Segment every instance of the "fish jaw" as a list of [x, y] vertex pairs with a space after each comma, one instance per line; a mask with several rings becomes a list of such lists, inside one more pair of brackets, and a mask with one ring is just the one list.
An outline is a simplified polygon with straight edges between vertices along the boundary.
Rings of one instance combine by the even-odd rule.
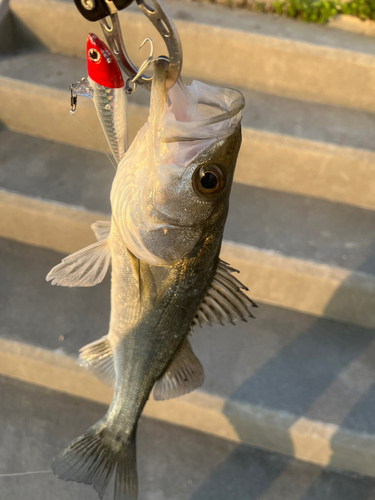
[[112, 54], [106, 45], [95, 34], [90, 33], [87, 38], [86, 51], [87, 69], [89, 78], [96, 83], [102, 86], [113, 89], [124, 87], [124, 83], [120, 69]]

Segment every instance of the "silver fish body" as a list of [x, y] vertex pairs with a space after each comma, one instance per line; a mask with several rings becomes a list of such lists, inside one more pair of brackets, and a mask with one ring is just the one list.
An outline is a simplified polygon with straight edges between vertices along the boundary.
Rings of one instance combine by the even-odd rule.
[[241, 142], [240, 113], [244, 100], [239, 92], [196, 84], [187, 89], [180, 83], [166, 95], [166, 66], [156, 62], [149, 121], [141, 130], [118, 167], [111, 194], [112, 223], [98, 223], [93, 227], [99, 242], [68, 257], [51, 271], [47, 278], [66, 286], [91, 286], [101, 281], [112, 259], [111, 315], [108, 335], [80, 350], [81, 364], [91, 370], [106, 383], [114, 383], [114, 393], [111, 405], [103, 419], [61, 451], [53, 465], [53, 471], [63, 479], [92, 484], [102, 498], [111, 477], [115, 475], [115, 500], [137, 497], [138, 488], [135, 441], [138, 420], [154, 386], [154, 399], [165, 399], [189, 392], [203, 383], [203, 370], [187, 339], [192, 327], [197, 324], [230, 321], [251, 316], [250, 306], [255, 305], [240, 289], [245, 287], [232, 276], [233, 269], [218, 259], [229, 202], [229, 196], [237, 157]]

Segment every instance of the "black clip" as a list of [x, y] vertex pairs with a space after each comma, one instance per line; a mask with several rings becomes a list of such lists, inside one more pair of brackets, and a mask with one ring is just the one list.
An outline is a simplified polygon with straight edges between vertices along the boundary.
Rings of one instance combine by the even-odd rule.
[[133, 0], [74, 0], [76, 6], [83, 17], [89, 21], [93, 22], [101, 20], [119, 10], [123, 10], [131, 4]]
[[71, 114], [75, 113], [77, 106], [77, 95], [73, 95], [72, 85], [71, 87], [70, 85], [71, 95], [71, 108], [70, 112]]

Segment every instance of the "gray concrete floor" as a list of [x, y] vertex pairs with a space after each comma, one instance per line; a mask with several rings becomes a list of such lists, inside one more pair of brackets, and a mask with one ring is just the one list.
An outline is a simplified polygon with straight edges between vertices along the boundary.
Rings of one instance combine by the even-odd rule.
[[[283, 500], [368, 500], [375, 487], [375, 480], [331, 471], [260, 450], [238, 445], [193, 431], [159, 422], [151, 419], [142, 418], [139, 426], [138, 443], [138, 463], [140, 482], [140, 500], [268, 500], [272, 498]], [[68, 441], [81, 433], [104, 414], [106, 408], [97, 404], [2, 377], [0, 381], [1, 404], [0, 409], [0, 474], [44, 470], [48, 470], [51, 459]], [[10, 500], [71, 500], [75, 499], [88, 500], [97, 498], [96, 493], [90, 487], [62, 481], [50, 474], [14, 477], [0, 477], [0, 498]], [[273, 497], [275, 487], [281, 496]]]

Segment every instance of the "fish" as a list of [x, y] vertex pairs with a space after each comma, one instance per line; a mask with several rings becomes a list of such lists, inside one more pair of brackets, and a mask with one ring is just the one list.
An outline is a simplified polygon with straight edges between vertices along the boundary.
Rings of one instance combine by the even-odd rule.
[[47, 275], [52, 284], [70, 286], [92, 286], [101, 283], [111, 264], [111, 310], [108, 334], [82, 348], [79, 355], [80, 364], [90, 370], [104, 383], [114, 386], [113, 399], [104, 417], [59, 452], [52, 465], [53, 472], [62, 479], [92, 485], [102, 499], [110, 482], [114, 480], [113, 500], [137, 499], [138, 483], [136, 457], [136, 438], [138, 421], [152, 390], [154, 399], [163, 400], [180, 396], [200, 387], [204, 380], [204, 371], [189, 342], [189, 335], [195, 326], [231, 323], [253, 317], [250, 307], [258, 307], [244, 292], [248, 290], [233, 274], [237, 271], [219, 258], [236, 162], [241, 142], [241, 112], [245, 100], [238, 90], [214, 87], [197, 81], [186, 87], [181, 77], [169, 91], [166, 86], [168, 62], [158, 58], [154, 64], [149, 117], [118, 165], [110, 194], [112, 212], [111, 221], [94, 223], [93, 229], [98, 239], [96, 243], [67, 257]]

